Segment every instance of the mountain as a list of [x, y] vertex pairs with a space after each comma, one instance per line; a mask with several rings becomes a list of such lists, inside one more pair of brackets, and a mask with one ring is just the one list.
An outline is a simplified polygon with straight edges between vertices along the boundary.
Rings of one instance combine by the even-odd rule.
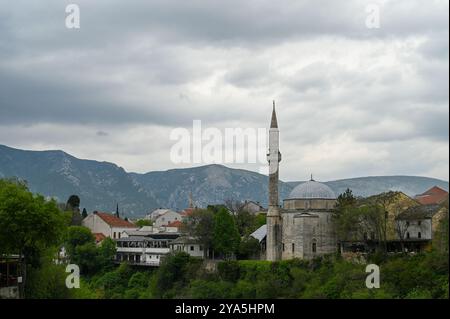
[[78, 159], [62, 151], [27, 151], [15, 149], [0, 145], [0, 177], [17, 177], [26, 181], [31, 191], [55, 198], [60, 202], [66, 202], [70, 195], [77, 194], [81, 200], [81, 207], [85, 207], [89, 210], [99, 210], [114, 211], [118, 202], [120, 210], [133, 215], [144, 212], [150, 207], [157, 207], [155, 198], [145, 189], [135, 182], [133, 178], [122, 168], [112, 163]]
[[[95, 210], [114, 211], [117, 202], [122, 213], [130, 217], [142, 216], [154, 208], [162, 207], [176, 209], [182, 209], [188, 206], [188, 199], [191, 192], [196, 205], [203, 207], [209, 204], [223, 203], [226, 199], [259, 201], [263, 206], [267, 206], [268, 182], [267, 176], [245, 170], [233, 169], [220, 165], [208, 165], [200, 167], [151, 172], [144, 174], [130, 173], [112, 163], [78, 159], [62, 151], [30, 151], [20, 150], [0, 145], [0, 177], [16, 177], [26, 180], [31, 191], [55, 198], [64, 203], [72, 193], [79, 195], [81, 200], [81, 207], [85, 207], [90, 211]], [[363, 177], [325, 182], [338, 194], [343, 192], [348, 186], [357, 196], [368, 196], [391, 190], [400, 190], [411, 196], [422, 192], [435, 185], [448, 190], [448, 182], [432, 178], [408, 176], [379, 176], [377, 177]], [[299, 182], [280, 182], [280, 198], [286, 198], [290, 192]]]
[[[187, 207], [189, 195], [192, 191], [192, 195], [195, 205], [200, 207], [204, 207], [209, 204], [221, 204], [226, 200], [252, 200], [261, 202], [262, 205], [266, 205], [268, 194], [268, 177], [264, 175], [250, 171], [238, 169], [233, 169], [220, 165], [214, 164], [199, 167], [182, 169], [174, 169], [166, 171], [152, 172], [141, 174], [131, 173], [136, 182], [152, 193], [158, 199], [159, 207], [169, 207], [175, 209], [181, 209]], [[286, 195], [291, 191], [292, 187], [280, 181], [280, 192], [281, 196]]]

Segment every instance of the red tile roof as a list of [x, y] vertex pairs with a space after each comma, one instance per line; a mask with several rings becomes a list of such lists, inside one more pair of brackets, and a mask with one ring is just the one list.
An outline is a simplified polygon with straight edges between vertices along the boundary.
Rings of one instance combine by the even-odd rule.
[[106, 236], [102, 233], [93, 233], [93, 234], [95, 238], [96, 243], [100, 242], [106, 238]]
[[443, 202], [447, 198], [448, 194], [448, 192], [441, 188], [437, 186], [433, 187], [422, 194], [416, 196], [415, 198], [420, 204], [424, 205], [435, 204], [439, 204]]
[[183, 226], [183, 223], [181, 221], [175, 220], [177, 221], [173, 221], [167, 224], [168, 227], [179, 227]]
[[93, 212], [96, 214], [111, 227], [133, 228], [137, 228], [135, 227], [137, 226], [127, 221], [121, 219], [111, 214], [102, 212]]
[[185, 216], [189, 216], [194, 212], [195, 208], [188, 208], [184, 210], [180, 213], [180, 215]]

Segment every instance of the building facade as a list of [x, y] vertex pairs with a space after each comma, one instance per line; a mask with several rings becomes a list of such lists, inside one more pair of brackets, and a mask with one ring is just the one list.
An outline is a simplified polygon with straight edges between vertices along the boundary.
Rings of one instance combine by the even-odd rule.
[[169, 210], [167, 210], [167, 211], [160, 215], [156, 217], [156, 218], [153, 225], [156, 227], [166, 226], [169, 224], [177, 221], [180, 222], [182, 221], [182, 217], [179, 213]]
[[279, 164], [281, 160], [281, 154], [279, 150], [279, 132], [274, 103], [269, 134], [269, 151], [267, 156], [269, 164], [269, 205], [267, 217], [266, 259], [270, 261], [295, 258], [310, 259], [316, 256], [337, 252], [337, 240], [333, 228], [332, 216], [336, 203], [336, 197], [333, 191], [326, 185], [316, 181], [311, 176], [311, 180], [295, 187], [287, 198], [283, 202], [283, 208], [279, 206], [278, 188]]
[[112, 214], [101, 212], [96, 211], [88, 216], [82, 221], [82, 225], [90, 229], [92, 233], [97, 234], [102, 234], [106, 237], [109, 237], [115, 239], [120, 238], [122, 232], [126, 230], [135, 230], [139, 229], [133, 224], [129, 222], [119, 218]]

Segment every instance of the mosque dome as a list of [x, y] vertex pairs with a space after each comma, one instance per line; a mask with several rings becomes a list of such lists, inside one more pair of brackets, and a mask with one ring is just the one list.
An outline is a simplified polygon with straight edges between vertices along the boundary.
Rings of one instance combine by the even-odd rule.
[[311, 180], [296, 186], [293, 190], [292, 190], [287, 199], [336, 199], [336, 195], [330, 187], [322, 183], [312, 180]]

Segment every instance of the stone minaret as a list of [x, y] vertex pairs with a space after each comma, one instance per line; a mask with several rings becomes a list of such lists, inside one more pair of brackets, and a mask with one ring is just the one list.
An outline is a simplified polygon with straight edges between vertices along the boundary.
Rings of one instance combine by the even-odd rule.
[[273, 109], [270, 128], [269, 131], [269, 153], [266, 155], [269, 163], [269, 204], [267, 218], [267, 227], [266, 250], [266, 259], [269, 261], [276, 261], [281, 259], [281, 231], [282, 223], [279, 206], [278, 187], [279, 163], [281, 160], [281, 154], [279, 151], [279, 133], [275, 109], [275, 100], [273, 103]]

